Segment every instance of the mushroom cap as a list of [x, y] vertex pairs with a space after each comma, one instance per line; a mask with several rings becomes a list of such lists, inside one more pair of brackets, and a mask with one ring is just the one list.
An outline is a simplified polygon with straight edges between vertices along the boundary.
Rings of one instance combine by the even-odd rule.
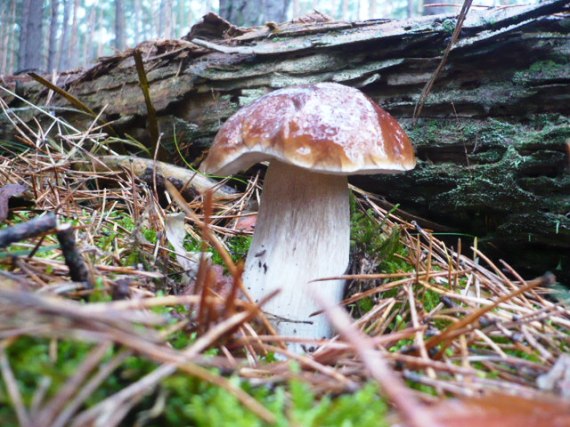
[[413, 169], [416, 162], [413, 147], [408, 137], [395, 119], [359, 90], [335, 83], [321, 83], [287, 88], [275, 91], [261, 97], [249, 105], [241, 109], [226, 121], [217, 134], [207, 157], [200, 168], [205, 172], [223, 175], [230, 175], [246, 169], [259, 162], [273, 159], [317, 172], [340, 175], [359, 174], [392, 173]]

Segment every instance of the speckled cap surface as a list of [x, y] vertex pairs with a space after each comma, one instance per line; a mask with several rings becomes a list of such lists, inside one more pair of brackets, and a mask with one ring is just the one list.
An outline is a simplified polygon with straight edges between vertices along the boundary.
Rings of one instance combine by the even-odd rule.
[[395, 119], [359, 90], [335, 83], [318, 83], [320, 84], [291, 87], [275, 91], [263, 96], [240, 110], [226, 121], [217, 134], [207, 157], [200, 168], [205, 172], [221, 175], [230, 175], [248, 168], [261, 161], [275, 159], [285, 163], [327, 174], [360, 174], [393, 173], [412, 169], [416, 162], [413, 147], [408, 137]]

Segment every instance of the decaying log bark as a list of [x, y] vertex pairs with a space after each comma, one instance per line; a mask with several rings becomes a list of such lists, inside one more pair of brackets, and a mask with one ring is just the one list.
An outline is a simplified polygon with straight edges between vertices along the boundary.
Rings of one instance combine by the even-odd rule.
[[[570, 176], [568, 159], [570, 139], [570, 8], [568, 0], [561, 0], [528, 7], [510, 7], [469, 13], [458, 42], [453, 49], [416, 125], [410, 119], [422, 89], [438, 63], [456, 22], [455, 16], [432, 16], [410, 21], [323, 22], [309, 20], [242, 30], [217, 21], [212, 15], [189, 33], [186, 40], [147, 42], [137, 47], [143, 51], [152, 100], [158, 115], [165, 144], [175, 135], [190, 157], [197, 157], [209, 143], [222, 122], [238, 108], [271, 89], [308, 82], [333, 81], [359, 87], [399, 119], [410, 132], [420, 160], [417, 170], [401, 176], [359, 178], [357, 183], [422, 216], [479, 236], [502, 250], [510, 262], [541, 273], [548, 268], [570, 284]], [[115, 128], [145, 141], [145, 105], [130, 50], [119, 56], [104, 59], [86, 72], [62, 74], [57, 83], [97, 112], [104, 110], [104, 120], [114, 120]], [[47, 91], [24, 76], [4, 79], [2, 83], [38, 105], [45, 105]], [[69, 105], [60, 97], [52, 97], [49, 107], [75, 124], [85, 126], [93, 120], [85, 115], [63, 110]], [[3, 92], [2, 96], [13, 108], [21, 106], [21, 102]]]

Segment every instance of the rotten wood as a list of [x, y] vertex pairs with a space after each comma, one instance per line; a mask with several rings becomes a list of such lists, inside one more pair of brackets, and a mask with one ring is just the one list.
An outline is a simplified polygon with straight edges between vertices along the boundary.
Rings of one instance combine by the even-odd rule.
[[74, 229], [71, 224], [59, 224], [56, 229], [56, 235], [60, 245], [71, 279], [76, 282], [83, 282], [93, 286], [94, 282], [92, 275], [84, 259], [77, 246]]
[[78, 161], [73, 164], [74, 168], [85, 171], [90, 170], [103, 174], [128, 172], [145, 182], [152, 188], [156, 187], [159, 193], [166, 191], [164, 180], [168, 179], [182, 194], [186, 200], [192, 200], [200, 194], [210, 190], [215, 201], [227, 201], [236, 199], [239, 195], [234, 188], [209, 178], [198, 171], [184, 168], [160, 161], [133, 156], [98, 156], [93, 158], [91, 162]]

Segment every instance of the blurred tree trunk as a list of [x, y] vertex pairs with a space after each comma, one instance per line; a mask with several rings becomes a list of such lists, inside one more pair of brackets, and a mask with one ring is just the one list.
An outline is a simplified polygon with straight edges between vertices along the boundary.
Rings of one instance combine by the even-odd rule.
[[83, 54], [84, 62], [86, 65], [91, 63], [94, 58], [94, 39], [93, 35], [95, 31], [96, 27], [97, 15], [96, 11], [97, 7], [91, 5], [88, 10], [87, 31], [87, 35], [83, 44]]
[[142, 39], [141, 40], [142, 33], [141, 29], [142, 25], [141, 18], [142, 20], [141, 5], [141, 0], [134, 0], [134, 42], [136, 46]]
[[78, 44], [78, 11], [80, 4], [79, 0], [74, 0], [72, 17], [71, 32], [70, 38], [69, 57], [68, 69], [78, 66], [80, 62]]
[[173, 0], [171, 0], [171, 37], [169, 38], [177, 38], [181, 37], [177, 30], [178, 28], [178, 9], [177, 4], [178, 6], [179, 1], [177, 2]]
[[[103, 13], [102, 8], [96, 8], [96, 27], [99, 28], [103, 28], [104, 24], [103, 19]], [[99, 37], [97, 40], [97, 46], [96, 55], [98, 58], [102, 56], [103, 55], [104, 45], [101, 39]]]
[[150, 19], [148, 21], [150, 25], [148, 29], [148, 39], [152, 38], [156, 38], [156, 34], [160, 32], [160, 24], [161, 26], [160, 18], [160, 14], [156, 12], [160, 7], [161, 0], [151, 0], [150, 3], [151, 5], [148, 11], [150, 15]]
[[25, 60], [26, 44], [28, 40], [29, 22], [29, 17], [31, 5], [31, 0], [23, 0], [22, 7], [19, 19], [19, 30], [20, 28], [19, 36], [18, 59], [18, 68], [21, 69], [27, 68], [25, 66]]
[[301, 14], [299, 0], [292, 0], [292, 15], [293, 19], [297, 18], [302, 15]]
[[160, 21], [158, 34], [159, 38], [163, 38], [168, 39], [172, 38], [172, 13], [173, 13], [171, 0], [161, 0], [160, 4], [159, 23]]
[[42, 31], [43, 29], [43, 0], [24, 0], [20, 25], [19, 58], [19, 70], [41, 70], [43, 63], [42, 53], [43, 37]]
[[60, 41], [59, 56], [59, 63], [58, 70], [67, 70], [69, 67], [69, 29], [70, 31], [69, 22], [69, 18], [71, 5], [72, 0], [63, 0], [63, 12], [62, 33]]
[[115, 0], [115, 35], [114, 46], [118, 51], [122, 51], [126, 48], [125, 30], [125, 16], [123, 0]]
[[261, 9], [261, 0], [219, 0], [220, 7], [220, 15], [225, 19], [237, 26], [250, 26], [257, 25]]
[[188, 31], [191, 25], [191, 11], [186, 12], [186, 6], [185, 8], [186, 3], [184, 1], [178, 0], [176, 9], [175, 30], [175, 35], [178, 39], [180, 37]]
[[377, 13], [376, 0], [369, 0], [368, 9], [368, 15], [369, 19], [373, 19], [378, 17], [376, 15]]
[[[440, 0], [423, 0], [423, 14], [424, 16], [440, 14], [449, 13], [453, 13], [454, 7], [446, 6], [445, 5], [441, 6], [440, 5], [450, 3]], [[458, 1], [458, 5], [462, 4]]]
[[350, 0], [341, 0], [340, 9], [340, 14], [339, 19], [344, 20], [350, 19], [349, 18], [349, 6]]
[[286, 22], [287, 12], [291, 0], [220, 0], [220, 16], [237, 26], [253, 26], [260, 25], [267, 21], [282, 22]]
[[6, 65], [9, 46], [7, 43], [8, 31], [9, 8], [10, 4], [6, 2], [4, 3], [0, 3], [0, 75], [4, 74], [6, 69]]
[[59, 0], [51, 0], [51, 7], [50, 24], [49, 31], [48, 52], [47, 71], [50, 72], [54, 71], [56, 69], [57, 51], [57, 40], [58, 18]]
[[[6, 72], [13, 72], [15, 68], [16, 56], [16, 51], [14, 45], [15, 36], [12, 31], [8, 30], [8, 34], [6, 47], [8, 52], [7, 59], [6, 68]], [[11, 3], [10, 19], [9, 20], [10, 24], [10, 28], [12, 28], [16, 22], [17, 17], [17, 13], [16, 0], [12, 0]]]
[[[286, 22], [287, 18], [287, 13], [291, 0], [266, 0], [262, 1], [264, 14], [263, 18], [264, 22], [271, 21], [279, 23]], [[258, 22], [258, 24], [263, 24], [263, 22]]]
[[411, 18], [415, 15], [414, 4], [414, 0], [407, 0], [407, 18]]

